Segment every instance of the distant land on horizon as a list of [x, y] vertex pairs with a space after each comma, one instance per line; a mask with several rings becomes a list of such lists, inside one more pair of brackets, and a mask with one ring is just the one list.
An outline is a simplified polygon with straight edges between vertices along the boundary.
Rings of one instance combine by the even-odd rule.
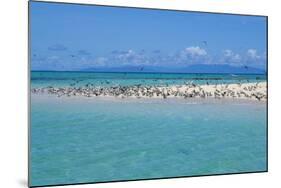
[[33, 71], [48, 71], [65, 72], [63, 71], [70, 72], [115, 72], [142, 73], [140, 72], [147, 73], [194, 73], [205, 74], [203, 73], [209, 74], [207, 73], [214, 74], [266, 74], [266, 71], [258, 68], [241, 66], [240, 67], [236, 66], [233, 66], [225, 64], [196, 64], [184, 67], [171, 67], [149, 66], [129, 66], [107, 67], [93, 67], [77, 70], [57, 70], [53, 69], [43, 70], [30, 70]]
[[128, 66], [116, 67], [106, 68], [100, 67], [88, 68], [80, 70], [81, 71], [102, 72], [138, 72], [155, 73], [159, 72], [160, 73], [210, 73], [216, 74], [214, 73], [220, 74], [218, 73], [229, 74], [264, 74], [267, 72], [264, 70], [252, 67], [238, 67], [225, 64], [221, 65], [222, 64], [195, 64], [197, 65], [192, 65], [185, 67], [172, 67], [166, 68], [168, 67], [150, 66]]

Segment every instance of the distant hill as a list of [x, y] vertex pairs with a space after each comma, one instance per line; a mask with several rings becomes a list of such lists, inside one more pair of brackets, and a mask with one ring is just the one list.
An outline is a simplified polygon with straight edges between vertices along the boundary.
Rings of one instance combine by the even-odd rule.
[[188, 67], [185, 70], [188, 72], [195, 73], [226, 73], [243, 74], [264, 74], [265, 72], [264, 70], [252, 67], [238, 66], [232, 66], [225, 64], [195, 64], [197, 65], [192, 65]]
[[105, 72], [156, 72], [177, 73], [216, 73], [237, 74], [264, 74], [265, 72], [264, 70], [252, 67], [238, 66], [233, 66], [225, 64], [194, 64], [189, 66], [183, 67], [170, 67], [148, 66], [133, 66], [111, 67], [112, 68], [99, 67], [83, 69], [81, 71]]

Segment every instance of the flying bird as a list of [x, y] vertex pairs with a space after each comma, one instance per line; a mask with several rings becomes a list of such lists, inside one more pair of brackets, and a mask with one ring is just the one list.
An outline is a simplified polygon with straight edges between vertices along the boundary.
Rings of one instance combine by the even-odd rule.
[[201, 42], [205, 45], [207, 45], [207, 41], [203, 41]]

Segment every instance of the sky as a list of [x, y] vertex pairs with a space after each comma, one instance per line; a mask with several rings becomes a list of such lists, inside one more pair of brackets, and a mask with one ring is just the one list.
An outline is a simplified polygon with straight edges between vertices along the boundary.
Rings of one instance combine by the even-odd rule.
[[252, 67], [265, 70], [266, 66], [267, 46], [266, 17], [258, 16], [247, 16], [180, 11], [175, 11], [144, 9], [78, 5], [68, 4], [36, 2], [30, 2], [30, 26], [31, 70], [62, 70], [73, 71], [86, 70], [92, 68], [99, 68], [108, 69], [116, 67], [161, 67], [167, 70], [172, 67], [184, 68], [193, 65], [215, 65], [219, 64], [240, 67]]

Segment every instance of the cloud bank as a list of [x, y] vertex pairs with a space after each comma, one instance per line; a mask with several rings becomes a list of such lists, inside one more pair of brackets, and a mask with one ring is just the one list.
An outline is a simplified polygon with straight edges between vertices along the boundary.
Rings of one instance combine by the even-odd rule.
[[62, 51], [67, 51], [66, 47], [62, 45], [56, 45], [48, 47], [48, 51], [53, 51], [51, 56], [40, 56], [32, 57], [32, 67], [43, 70], [52, 67], [69, 70], [80, 70], [89, 67], [111, 67], [134, 66], [147, 66], [170, 67], [184, 67], [196, 64], [225, 64], [233, 66], [249, 66], [266, 69], [266, 52], [262, 53], [255, 49], [254, 48], [248, 49], [244, 52], [236, 52], [230, 49], [223, 50], [218, 54], [210, 54], [207, 49], [199, 46], [189, 46], [173, 52], [167, 52], [157, 49], [151, 51], [130, 49], [126, 50], [114, 50], [102, 56], [92, 56], [93, 52], [82, 50], [76, 50], [75, 56], [73, 55], [64, 55], [59, 52]]

